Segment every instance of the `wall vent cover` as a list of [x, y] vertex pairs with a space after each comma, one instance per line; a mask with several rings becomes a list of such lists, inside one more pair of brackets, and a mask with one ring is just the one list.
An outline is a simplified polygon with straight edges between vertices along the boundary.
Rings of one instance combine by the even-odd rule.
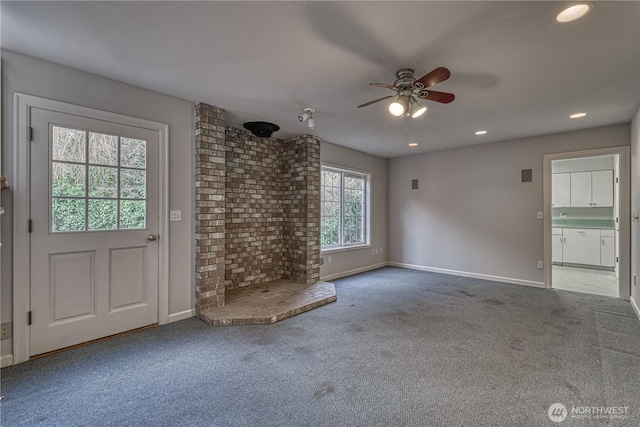
[[411, 187], [413, 190], [418, 189], [418, 179], [413, 179], [411, 183]]
[[521, 182], [532, 182], [532, 169], [522, 169], [521, 172]]

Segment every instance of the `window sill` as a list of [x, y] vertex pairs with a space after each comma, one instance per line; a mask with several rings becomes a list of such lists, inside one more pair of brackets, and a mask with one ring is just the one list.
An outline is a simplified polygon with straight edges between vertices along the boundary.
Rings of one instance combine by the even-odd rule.
[[339, 247], [326, 249], [321, 249], [321, 254], [328, 254], [342, 252], [352, 251], [366, 249], [370, 248], [373, 246], [370, 244], [364, 244], [360, 245], [356, 245], [343, 247]]

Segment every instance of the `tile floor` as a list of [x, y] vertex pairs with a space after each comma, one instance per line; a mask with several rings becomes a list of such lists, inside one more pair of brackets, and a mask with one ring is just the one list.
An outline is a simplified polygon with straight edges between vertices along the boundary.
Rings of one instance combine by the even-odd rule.
[[615, 276], [614, 272], [591, 269], [560, 266], [554, 265], [552, 273], [552, 288], [592, 294], [606, 296], [618, 297], [618, 280]]

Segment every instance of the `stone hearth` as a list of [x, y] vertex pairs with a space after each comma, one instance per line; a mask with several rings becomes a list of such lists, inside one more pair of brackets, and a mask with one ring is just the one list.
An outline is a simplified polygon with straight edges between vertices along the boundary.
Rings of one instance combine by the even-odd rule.
[[337, 298], [334, 284], [326, 282], [318, 282], [311, 284], [302, 284], [283, 279], [230, 290], [226, 293], [226, 303], [224, 307], [217, 307], [201, 312], [200, 318], [212, 325], [235, 325], [264, 324], [273, 323], [335, 301]]

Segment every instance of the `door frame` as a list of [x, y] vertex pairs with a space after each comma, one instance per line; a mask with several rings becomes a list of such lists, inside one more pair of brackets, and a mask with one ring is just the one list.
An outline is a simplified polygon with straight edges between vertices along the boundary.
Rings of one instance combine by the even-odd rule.
[[13, 234], [13, 363], [16, 364], [30, 360], [30, 327], [27, 322], [31, 304], [30, 299], [30, 238], [28, 230], [28, 220], [30, 213], [30, 165], [29, 132], [31, 108], [38, 108], [105, 121], [152, 130], [158, 133], [159, 147], [159, 199], [158, 203], [159, 229], [158, 290], [158, 324], [168, 323], [169, 313], [169, 252], [168, 195], [169, 181], [168, 148], [169, 128], [168, 124], [161, 123], [34, 96], [15, 92], [14, 97], [14, 130], [13, 134], [14, 154], [14, 181], [12, 185], [14, 189]]
[[631, 287], [631, 224], [630, 205], [631, 201], [630, 170], [631, 165], [630, 156], [630, 146], [615, 147], [549, 154], [543, 155], [543, 202], [544, 218], [543, 222], [544, 244], [544, 263], [545, 267], [544, 276], [545, 288], [552, 288], [552, 209], [551, 205], [552, 185], [552, 173], [551, 162], [555, 160], [590, 157], [609, 155], [619, 155], [619, 161], [619, 215], [620, 241], [618, 242], [619, 252], [619, 298], [629, 302]]

